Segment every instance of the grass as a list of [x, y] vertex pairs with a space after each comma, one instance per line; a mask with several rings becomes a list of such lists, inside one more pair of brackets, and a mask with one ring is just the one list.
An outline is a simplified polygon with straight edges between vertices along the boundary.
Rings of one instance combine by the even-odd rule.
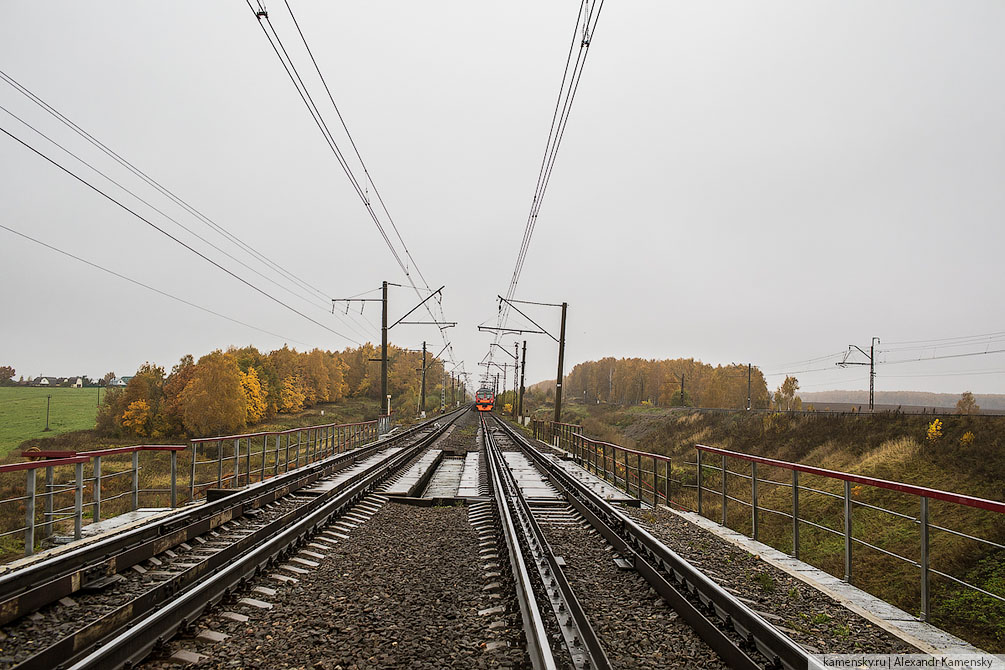
[[[674, 460], [673, 478], [694, 485], [694, 444], [698, 442], [733, 450], [998, 500], [1005, 499], [1005, 417], [943, 417], [942, 436], [933, 442], [926, 437], [930, 417], [889, 413], [855, 416], [827, 416], [771, 414], [672, 412], [655, 413], [649, 408], [595, 407], [589, 416], [575, 418], [589, 434], [628, 447], [669, 456]], [[912, 560], [919, 560], [918, 498], [904, 494], [866, 486], [853, 488], [853, 535]], [[932, 622], [992, 652], [1005, 652], [1005, 604], [933, 576], [931, 584]], [[1005, 596], [1005, 553], [934, 529], [930, 537], [931, 566], [997, 594]], [[920, 590], [918, 568], [857, 544], [853, 551], [853, 584], [910, 612], [919, 614]], [[929, 511], [931, 523], [1004, 544], [1005, 526], [1000, 515], [942, 502], [931, 502]], [[843, 539], [804, 524], [800, 532], [800, 558], [837, 576], [844, 576]], [[800, 517], [840, 531], [843, 523], [843, 500], [804, 491], [800, 496]], [[788, 553], [792, 547], [791, 521], [764, 512], [759, 516], [761, 541]], [[787, 511], [792, 506], [789, 487], [763, 485], [758, 494], [761, 507]], [[729, 527], [751, 534], [750, 509], [731, 502], [728, 507]], [[842, 482], [803, 474], [800, 484], [842, 495]], [[728, 486], [731, 497], [750, 501], [750, 481], [731, 475]], [[706, 516], [717, 521], [722, 517], [718, 494], [708, 492], [704, 502]], [[714, 492], [721, 486], [721, 475], [707, 464], [703, 469], [703, 483]], [[758, 477], [787, 483], [790, 472], [761, 466]], [[692, 508], [696, 503], [693, 490], [676, 487], [671, 496]], [[910, 518], [895, 517], [867, 508], [866, 504], [894, 510]], [[730, 461], [730, 470], [749, 475], [749, 464]], [[767, 592], [773, 586], [757, 574], [749, 576]], [[849, 635], [849, 630], [835, 630], [835, 635]]]
[[[91, 388], [76, 389], [72, 388], [0, 387], [0, 459], [27, 440], [58, 435], [69, 432], [94, 429], [99, 391], [102, 395], [105, 389]], [[46, 405], [49, 394], [51, 397], [49, 424], [50, 430], [46, 433]]]

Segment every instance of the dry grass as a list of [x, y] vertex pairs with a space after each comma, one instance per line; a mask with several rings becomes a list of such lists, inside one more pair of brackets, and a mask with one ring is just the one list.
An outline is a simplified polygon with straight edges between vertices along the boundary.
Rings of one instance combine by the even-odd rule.
[[[696, 443], [982, 497], [1005, 501], [1005, 417], [944, 417], [943, 436], [933, 444], [925, 440], [928, 419], [921, 416], [890, 414], [854, 416], [810, 416], [686, 413], [666, 412], [660, 421], [649, 417], [635, 426], [628, 426], [633, 411], [607, 412], [601, 418], [609, 442], [625, 443], [610, 432], [629, 431], [640, 449], [672, 456], [675, 477], [692, 484]], [[920, 542], [918, 497], [865, 486], [852, 489], [853, 501], [886, 508], [912, 518], [903, 519], [855, 504], [853, 508], [853, 535], [913, 561], [919, 560]], [[932, 578], [933, 622], [997, 654], [1005, 650], [1005, 608], [995, 600], [956, 587], [942, 578]], [[934, 529], [930, 538], [931, 566], [1005, 596], [1005, 553]], [[853, 551], [853, 584], [911, 612], [919, 612], [920, 592], [918, 568], [856, 544]], [[1005, 524], [1000, 515], [949, 503], [930, 503], [930, 522], [1005, 544]], [[843, 578], [844, 544], [841, 537], [803, 525], [800, 535], [801, 558]], [[843, 499], [805, 491], [800, 496], [801, 517], [840, 531], [843, 524]], [[792, 551], [791, 520], [767, 513], [760, 515], [760, 539], [787, 553]], [[782, 511], [791, 511], [791, 488], [763, 485], [759, 491], [760, 505]], [[706, 493], [704, 510], [709, 519], [721, 519], [719, 473], [707, 468], [703, 477], [704, 485], [717, 493]], [[727, 507], [729, 527], [748, 533], [752, 532], [751, 509], [732, 502]], [[799, 484], [843, 496], [844, 482], [803, 474]], [[750, 502], [750, 480], [731, 476], [728, 482], [729, 495]], [[758, 476], [786, 482], [792, 478], [788, 471], [761, 467]], [[749, 464], [730, 460], [730, 470], [749, 475]], [[677, 488], [680, 501], [695, 505], [695, 495]], [[975, 437], [961, 446], [961, 437], [970, 431]]]

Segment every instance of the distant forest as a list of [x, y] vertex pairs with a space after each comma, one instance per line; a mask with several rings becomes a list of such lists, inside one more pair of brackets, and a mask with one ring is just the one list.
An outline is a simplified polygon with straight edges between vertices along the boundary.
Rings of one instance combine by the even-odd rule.
[[[564, 399], [621, 404], [635, 404], [646, 403], [658, 406], [688, 406], [734, 408], [746, 408], [748, 385], [748, 370], [746, 365], [713, 366], [690, 358], [665, 360], [608, 357], [597, 361], [590, 361], [578, 364], [565, 376]], [[762, 373], [755, 367], [751, 371], [750, 386], [752, 406], [756, 408], [768, 408], [771, 398]]]
[[[907, 391], [876, 391], [875, 402], [882, 405], [896, 405], [954, 409], [960, 398], [959, 394], [953, 394]], [[848, 391], [837, 390], [823, 392], [799, 393], [804, 404], [830, 402], [837, 403], [868, 404], [868, 391]], [[982, 410], [1005, 410], [1005, 394], [975, 394], [975, 400]]]

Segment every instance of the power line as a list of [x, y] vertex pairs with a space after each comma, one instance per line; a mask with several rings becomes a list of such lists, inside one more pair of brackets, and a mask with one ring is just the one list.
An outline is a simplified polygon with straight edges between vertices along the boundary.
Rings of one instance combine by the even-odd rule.
[[238, 324], [275, 337], [279, 339], [307, 346], [307, 344], [278, 334], [225, 315], [139, 281], [93, 262], [80, 257], [16, 230], [0, 223], [0, 228], [50, 250], [68, 257], [138, 286], [142, 287], [168, 298], [202, 311]]
[[[514, 269], [506, 294], [507, 301], [514, 298], [536, 224], [554, 168], [589, 52], [589, 48], [603, 7], [604, 0], [581, 0], [553, 114], [545, 149], [539, 170], [531, 205]], [[493, 343], [498, 344], [504, 334], [503, 329], [510, 315], [510, 305], [504, 302], [497, 316], [497, 329]], [[490, 348], [488, 357], [491, 363], [495, 352]], [[579, 51], [574, 50], [578, 39]]]
[[[127, 187], [72, 151], [68, 149], [5, 107], [0, 104], [0, 109], [34, 133], [120, 189], [179, 227], [253, 273], [291, 295], [327, 312], [328, 308], [313, 301], [268, 277], [197, 233]], [[342, 319], [346, 325], [358, 335], [366, 336], [354, 320]]]
[[374, 192], [407, 257], [425, 285], [428, 290], [429, 285], [407, 247], [365, 164], [359, 150], [335, 101], [333, 95], [290, 5], [288, 0], [284, 1], [299, 35], [321, 81], [345, 133], [352, 147], [370, 186]]
[[327, 297], [325, 293], [289, 271], [280, 264], [272, 260], [214, 221], [166, 187], [85, 130], [5, 72], [0, 69], [0, 77], [19, 92], [101, 151], [204, 223], [251, 255], [260, 260], [306, 289], [314, 292], [323, 297]]
[[396, 261], [407, 276], [407, 269], [375, 213], [370, 202], [344, 157], [318, 108], [276, 30], [264, 10], [256, 10], [250, 0], [246, 0], [248, 7], [255, 15], [262, 30], [280, 61], [294, 86], [330, 148], [377, 228]]
[[889, 345], [898, 345], [933, 344], [952, 341], [963, 340], [979, 340], [985, 338], [994, 338], [1005, 337], [1005, 331], [965, 336], [961, 336], [924, 340], [888, 342]]
[[1005, 353], [1005, 349], [998, 349], [989, 351], [964, 353], [958, 354], [951, 354], [927, 357], [921, 357], [913, 359], [907, 359], [892, 361], [882, 361], [880, 362], [887, 365], [933, 360], [939, 360], [946, 359], [988, 355]]
[[[507, 293], [507, 299], [512, 299], [516, 290], [539, 213], [543, 203], [571, 111], [588, 55], [588, 51], [604, 1], [591, 5], [589, 0], [581, 0], [580, 7], [570, 47], [550, 128], [545, 151], [540, 168], [530, 211], [525, 227], [524, 235], [514, 271]], [[576, 41], [579, 37], [580, 27], [584, 30], [571, 76], [569, 76], [569, 67]]]
[[[255, 15], [265, 35], [310, 114], [346, 175], [413, 290], [421, 297], [421, 292], [391, 241], [369, 199], [368, 193], [360, 184], [335, 140], [321, 112], [279, 35], [259, 1], [259, 10], [255, 9], [250, 0], [245, 1]], [[286, 2], [287, 8], [321, 80], [366, 176], [367, 184], [374, 187], [374, 191], [398, 238], [407, 257], [419, 275], [427, 291], [432, 291], [411, 255], [389, 213], [363, 161], [359, 151], [336, 104], [324, 77], [290, 6]], [[428, 304], [424, 307], [434, 321], [445, 321], [441, 303], [437, 301], [440, 317], [436, 316]], [[449, 349], [451, 361], [453, 361], [453, 349], [442, 328], [439, 333]]]
[[5, 129], [0, 128], [3, 133], [79, 182], [121, 208], [149, 226], [250, 288], [289, 310], [319, 326], [327, 331], [355, 344], [361, 344], [355, 340], [333, 329], [305, 314], [243, 278], [170, 233], [115, 198], [100, 189], [45, 154], [28, 144]]
[[[42, 138], [136, 199], [151, 209], [198, 239], [258, 276], [290, 294], [317, 307], [319, 304], [305, 298], [260, 272], [197, 233], [174, 218], [95, 166], [60, 144], [0, 104], [0, 109]], [[327, 305], [320, 308], [327, 310]]]

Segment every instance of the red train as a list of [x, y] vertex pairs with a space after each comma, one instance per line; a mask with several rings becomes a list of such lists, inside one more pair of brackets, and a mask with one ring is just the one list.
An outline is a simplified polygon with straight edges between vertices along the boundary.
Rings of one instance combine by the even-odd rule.
[[482, 388], [477, 391], [475, 395], [475, 406], [478, 412], [488, 412], [493, 409], [494, 401], [494, 393], [492, 389], [486, 388]]

